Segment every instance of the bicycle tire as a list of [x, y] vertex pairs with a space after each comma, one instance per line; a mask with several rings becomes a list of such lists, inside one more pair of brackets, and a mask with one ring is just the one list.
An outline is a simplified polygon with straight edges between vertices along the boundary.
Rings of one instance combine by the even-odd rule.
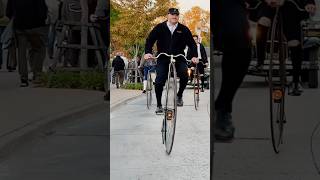
[[[170, 63], [169, 68], [168, 77], [166, 85], [166, 95], [164, 111], [164, 121], [163, 125], [164, 125], [162, 133], [166, 133], [164, 135], [164, 142], [167, 154], [170, 155], [170, 154], [172, 150], [174, 139], [176, 126], [177, 112], [177, 104], [176, 100], [177, 90], [177, 78], [176, 69], [174, 63]], [[171, 72], [173, 72], [173, 77], [171, 77]], [[170, 84], [172, 80], [172, 86], [171, 88]], [[170, 90], [172, 94], [169, 94]], [[174, 97], [169, 97], [170, 95]], [[171, 101], [170, 105], [169, 101]]]
[[147, 109], [150, 109], [152, 105], [152, 88], [153, 90], [152, 85], [152, 79], [150, 71], [147, 76], [147, 85], [146, 89], [147, 101]]
[[195, 72], [193, 73], [195, 73], [194, 78], [193, 88], [194, 100], [194, 104], [195, 110], [198, 110], [199, 106], [199, 102], [200, 98], [199, 96], [200, 92], [200, 86], [199, 77], [198, 68], [195, 68]]
[[[274, 17], [271, 32], [270, 58], [269, 71], [269, 84], [270, 116], [270, 122], [272, 143], [273, 149], [275, 153], [279, 153], [280, 146], [283, 142], [283, 137], [284, 125], [286, 121], [285, 118], [285, 92], [286, 82], [285, 53], [285, 49], [282, 25], [281, 15], [278, 8]], [[275, 70], [274, 68], [274, 51], [276, 36], [280, 39], [278, 40], [279, 44], [279, 69]], [[279, 71], [278, 74], [279, 74], [278, 81], [273, 80], [277, 77], [274, 76], [275, 71]]]

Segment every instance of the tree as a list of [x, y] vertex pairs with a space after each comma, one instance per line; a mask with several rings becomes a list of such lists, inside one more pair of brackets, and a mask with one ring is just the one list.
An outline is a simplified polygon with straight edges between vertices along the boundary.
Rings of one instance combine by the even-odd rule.
[[112, 0], [111, 4], [115, 11], [119, 11], [118, 16], [116, 21], [114, 21], [111, 27], [111, 45], [112, 49], [116, 50], [120, 50], [129, 53], [129, 55], [131, 51], [132, 56], [136, 56], [140, 52], [142, 51], [144, 46], [145, 40], [148, 34], [151, 29], [155, 24], [155, 20], [160, 17], [166, 15], [168, 8], [177, 3], [171, 0]]
[[195, 34], [200, 35], [202, 38], [202, 43], [206, 45], [208, 45], [210, 44], [209, 40], [210, 42], [210, 12], [202, 9], [200, 7], [196, 6], [193, 7], [183, 15], [182, 22], [187, 26], [188, 26], [192, 33]]

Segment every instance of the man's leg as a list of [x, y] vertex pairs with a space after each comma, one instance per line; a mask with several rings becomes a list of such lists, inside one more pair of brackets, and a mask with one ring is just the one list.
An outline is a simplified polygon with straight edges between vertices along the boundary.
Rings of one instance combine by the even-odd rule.
[[305, 15], [298, 11], [297, 11], [295, 6], [290, 3], [287, 3], [283, 11], [283, 16], [286, 17], [291, 17], [285, 20], [284, 23], [284, 33], [288, 41], [288, 45], [290, 52], [290, 56], [292, 63], [293, 69], [292, 74], [293, 72], [292, 87], [289, 93], [290, 95], [297, 96], [301, 95], [302, 91], [299, 84], [300, 82], [301, 70], [303, 55], [303, 51], [301, 43], [301, 29], [300, 24], [303, 16]]
[[119, 71], [119, 75], [120, 85], [121, 88], [123, 86], [124, 78], [124, 70], [120, 70], [122, 71]]
[[[3, 53], [2, 44], [0, 41], [0, 70], [2, 68], [3, 60]], [[5, 28], [6, 27], [0, 26], [0, 36], [1, 36]]]
[[44, 28], [42, 26], [41, 28], [31, 29], [33, 30], [28, 30], [28, 34], [27, 38], [30, 43], [31, 47], [30, 54], [30, 60], [32, 65], [33, 77], [34, 83], [39, 83], [39, 78], [42, 72], [43, 65], [46, 54], [46, 48], [45, 44], [46, 38], [46, 33]]
[[266, 49], [267, 38], [268, 34], [268, 30], [271, 25], [271, 21], [270, 19], [266, 17], [263, 17], [259, 19], [257, 26], [256, 42], [257, 54], [257, 65], [256, 67], [258, 70], [261, 69], [263, 64], [264, 64]]
[[220, 0], [222, 1], [213, 1], [216, 13], [213, 23], [213, 30], [215, 34], [216, 47], [219, 47], [223, 51], [222, 68], [222, 83], [218, 98], [215, 103], [215, 128], [214, 132], [216, 140], [228, 141], [233, 139], [234, 135], [234, 128], [231, 122], [232, 101], [247, 71], [251, 57], [251, 51], [249, 33], [249, 25], [246, 6], [242, 0], [243, 5], [237, 1]]
[[188, 67], [186, 62], [182, 61], [181, 62], [177, 62], [175, 65], [177, 73], [177, 75], [180, 79], [180, 83], [179, 90], [177, 94], [177, 106], [183, 106], [183, 93], [187, 85], [188, 81]]
[[230, 51], [225, 51], [223, 56], [222, 63], [222, 83], [221, 88], [219, 94], [215, 103], [215, 106], [216, 110], [221, 110], [230, 113], [232, 112], [232, 101], [246, 74], [250, 63], [251, 57], [251, 52], [250, 48], [241, 48], [243, 49], [237, 48], [239, 49], [234, 49]]
[[119, 79], [120, 79], [119, 75], [119, 71], [114, 71], [115, 83], [117, 88], [119, 88]]
[[257, 57], [257, 64], [256, 69], [259, 70], [261, 69], [265, 59], [266, 49], [268, 33], [269, 28], [270, 28], [272, 23], [272, 19], [274, 16], [275, 10], [270, 7], [264, 3], [263, 2], [262, 6], [259, 11], [259, 18], [257, 22], [256, 37]]
[[158, 60], [158, 65], [157, 63], [156, 70], [157, 74], [155, 82], [155, 90], [157, 102], [157, 107], [162, 107], [162, 101], [161, 103], [162, 97], [163, 88], [167, 79], [168, 73], [168, 63], [170, 62], [166, 62], [164, 61]]
[[205, 82], [204, 73], [204, 65], [201, 63], [198, 64], [198, 69], [201, 81], [201, 91], [204, 92], [204, 80]]
[[176, 62], [176, 67], [177, 75], [180, 79], [180, 84], [179, 89], [177, 95], [177, 96], [182, 98], [183, 94], [184, 91], [187, 85], [188, 79], [188, 72], [187, 74], [188, 69], [187, 64], [184, 62], [178, 62], [177, 64]]
[[21, 86], [28, 86], [28, 66], [26, 54], [27, 54], [27, 36], [25, 32], [23, 31], [18, 31], [17, 29], [16, 33], [18, 49], [18, 65], [21, 82]]

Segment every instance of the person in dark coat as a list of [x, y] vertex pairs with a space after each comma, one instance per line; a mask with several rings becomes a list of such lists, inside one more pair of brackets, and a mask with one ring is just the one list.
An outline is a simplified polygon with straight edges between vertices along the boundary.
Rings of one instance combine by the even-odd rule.
[[29, 51], [30, 61], [29, 61], [33, 74], [33, 83], [37, 84], [41, 83], [40, 76], [42, 72], [43, 64], [46, 54], [46, 47], [47, 35], [48, 31], [46, 25], [46, 21], [48, 13], [48, 8], [46, 4], [45, 0], [8, 0], [6, 12], [7, 17], [13, 20], [13, 24], [17, 40], [18, 52], [18, 64], [21, 83], [20, 87], [24, 87], [28, 86], [28, 73], [27, 50], [28, 44], [32, 45]]
[[[167, 20], [155, 26], [151, 32], [146, 40], [145, 48], [145, 52], [144, 59], [149, 59], [153, 58], [152, 49], [155, 42], [157, 45], [157, 53], [164, 53], [176, 55], [179, 54], [184, 54], [184, 49], [188, 46], [191, 50], [192, 61], [196, 63], [198, 62], [196, 49], [196, 45], [192, 37], [190, 30], [185, 26], [179, 23], [179, 13], [178, 9], [174, 8], [170, 8], [167, 16]], [[157, 61], [156, 71], [157, 75], [155, 82], [155, 89], [157, 101], [157, 106], [156, 113], [159, 114], [163, 113], [162, 103], [161, 103], [163, 87], [167, 79], [167, 76], [169, 69], [170, 58], [165, 56], [161, 56]], [[188, 81], [187, 68], [187, 64], [184, 58], [177, 58], [176, 64], [177, 75], [180, 79], [180, 83], [179, 90], [177, 94], [177, 106], [183, 106], [183, 100], [182, 98], [184, 89], [185, 89]]]
[[[197, 45], [197, 51], [199, 62], [201, 62], [202, 63], [198, 63], [197, 66], [199, 73], [199, 74], [201, 78], [201, 91], [204, 92], [204, 80], [205, 82], [204, 71], [205, 67], [208, 65], [208, 61], [206, 51], [203, 45], [200, 43], [198, 35], [193, 35], [193, 38]], [[191, 54], [189, 47], [188, 49], [187, 56], [189, 60], [191, 58], [190, 55], [191, 57], [190, 52]], [[192, 64], [190, 65], [194, 67], [197, 64], [192, 63]], [[192, 71], [191, 77], [193, 77], [193, 73]]]
[[113, 67], [116, 79], [116, 84], [117, 88], [121, 87], [123, 85], [124, 77], [125, 64], [124, 61], [118, 53], [117, 55], [112, 62], [112, 67]]

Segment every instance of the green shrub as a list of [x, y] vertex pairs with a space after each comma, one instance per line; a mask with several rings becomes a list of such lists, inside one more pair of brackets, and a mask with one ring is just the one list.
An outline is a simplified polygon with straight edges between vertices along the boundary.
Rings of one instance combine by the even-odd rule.
[[94, 70], [82, 71], [61, 71], [63, 70], [52, 73], [43, 73], [41, 77], [42, 86], [44, 87], [51, 88], [61, 88], [80, 89], [95, 90], [104, 91], [105, 75], [105, 73], [101, 71]]
[[143, 84], [141, 83], [126, 83], [125, 85], [124, 83], [123, 89], [138, 90], [142, 90], [143, 88]]

